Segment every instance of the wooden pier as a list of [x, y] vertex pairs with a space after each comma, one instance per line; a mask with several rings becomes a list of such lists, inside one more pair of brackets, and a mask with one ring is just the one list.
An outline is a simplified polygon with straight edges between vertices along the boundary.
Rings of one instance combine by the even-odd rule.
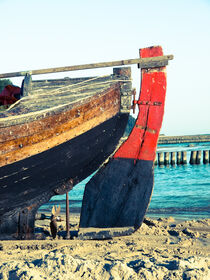
[[183, 143], [187, 143], [210, 142], [210, 134], [203, 134], [199, 135], [194, 135], [176, 136], [170, 136], [160, 135], [158, 140], [158, 144], [172, 144]]
[[[155, 165], [162, 166], [166, 166], [173, 165], [171, 166], [178, 165], [184, 165], [188, 164], [188, 163], [192, 165], [204, 164], [209, 164], [210, 162], [210, 150], [194, 150], [190, 151], [185, 151], [167, 152], [169, 151], [164, 152], [160, 152], [160, 151], [156, 153]], [[189, 157], [189, 162], [188, 160]], [[190, 156], [189, 154], [190, 152]]]

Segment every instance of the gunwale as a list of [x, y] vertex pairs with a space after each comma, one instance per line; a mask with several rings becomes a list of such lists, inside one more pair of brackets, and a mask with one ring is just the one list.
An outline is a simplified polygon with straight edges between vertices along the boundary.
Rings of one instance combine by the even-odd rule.
[[[50, 149], [84, 133], [117, 114], [120, 109], [120, 90], [119, 83], [109, 86], [109, 87], [93, 96], [85, 98], [81, 101], [76, 102], [63, 106], [56, 111], [48, 110], [49, 114], [45, 113], [37, 114], [44, 117], [42, 119], [33, 117], [33, 121], [31, 123], [27, 118], [27, 122], [23, 123], [16, 122], [16, 120], [25, 120], [21, 114], [19, 119], [11, 116], [12, 125], [1, 128], [0, 147], [1, 152], [0, 161], [0, 167], [26, 158]], [[77, 113], [81, 111], [81, 115]]]
[[[18, 107], [20, 102], [22, 103], [25, 102], [27, 107], [31, 102], [35, 107], [37, 102], [38, 103], [43, 101], [44, 94], [48, 100], [49, 99], [49, 95], [43, 93], [35, 95], [31, 95], [24, 97], [17, 102], [8, 110], [0, 114], [0, 128], [12, 126], [18, 124], [29, 122], [43, 118], [50, 115], [58, 114], [66, 110], [71, 110], [72, 108], [84, 103], [91, 102], [91, 99], [95, 99], [97, 95], [99, 96], [104, 94], [104, 92], [116, 88], [120, 86], [120, 82], [112, 80], [107, 86], [100, 87], [99, 89], [97, 88], [88, 94], [87, 90], [81, 94], [81, 98], [79, 93], [74, 95], [75, 99], [55, 106], [50, 106], [47, 108], [39, 108], [38, 110], [24, 113], [25, 112], [13, 112], [13, 108]], [[51, 98], [58, 98], [60, 97], [53, 94]], [[72, 98], [71, 90], [67, 94]], [[61, 97], [63, 101], [63, 98], [65, 95]], [[80, 98], [78, 101], [78, 96]]]

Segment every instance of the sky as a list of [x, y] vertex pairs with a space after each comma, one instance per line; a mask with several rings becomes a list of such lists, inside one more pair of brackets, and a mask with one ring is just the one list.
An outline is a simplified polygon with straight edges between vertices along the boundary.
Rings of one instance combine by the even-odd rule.
[[[165, 55], [173, 54], [174, 58], [167, 67], [167, 92], [164, 118], [161, 133], [168, 135], [179, 135], [210, 134], [210, 75], [209, 71], [210, 63], [210, 0], [126, 0], [76, 0], [0, 0], [0, 32], [1, 36], [0, 73], [12, 72], [81, 64], [134, 58], [138, 58], [140, 48], [157, 45], [161, 45]], [[33, 79], [44, 78], [102, 75], [112, 73], [112, 68], [59, 73], [55, 76], [51, 75], [34, 76]], [[140, 78], [140, 72], [136, 65], [132, 66], [133, 85], [139, 92]], [[17, 85], [21, 84], [22, 78], [12, 78], [12, 82]]]

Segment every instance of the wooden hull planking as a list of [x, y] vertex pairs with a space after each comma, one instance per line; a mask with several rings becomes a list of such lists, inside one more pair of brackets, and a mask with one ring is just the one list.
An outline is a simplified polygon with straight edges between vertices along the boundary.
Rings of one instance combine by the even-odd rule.
[[[34, 224], [34, 220], [35, 214], [38, 208], [49, 200], [51, 196], [58, 194], [63, 194], [68, 191], [76, 184], [94, 172], [116, 148], [119, 140], [123, 133], [128, 120], [128, 114], [119, 114], [100, 125], [73, 139], [51, 149], [15, 163], [2, 167], [0, 180], [1, 188], [0, 214], [1, 218], [0, 231], [1, 235], [11, 238], [13, 237], [26, 239], [33, 238]], [[24, 231], [18, 231], [19, 219], [19, 215], [23, 216], [23, 211], [27, 221]]]
[[12, 119], [15, 124], [12, 123], [11, 126], [3, 127], [1, 128], [0, 143], [1, 154], [0, 159], [0, 167], [28, 157], [32, 156], [61, 144], [93, 128], [97, 124], [103, 123], [103, 122], [117, 114], [120, 109], [120, 91], [118, 87], [117, 91], [113, 88], [106, 93], [100, 96], [95, 101], [94, 98], [90, 98], [89, 102], [84, 104], [79, 104], [71, 110], [66, 110], [62, 112], [45, 117], [41, 119], [21, 123], [20, 120]]
[[[34, 224], [36, 211], [54, 195], [64, 194], [71, 189], [75, 185], [98, 169], [101, 164], [114, 152], [124, 132], [128, 120], [130, 108], [122, 107], [122, 95], [130, 101], [132, 92], [131, 85], [126, 88], [124, 84], [120, 82], [114, 82], [100, 90], [93, 95], [90, 90], [87, 97], [83, 95], [81, 100], [76, 99], [66, 105], [56, 105], [53, 110], [49, 108], [39, 111], [26, 112], [13, 116], [13, 112], [5, 113], [5, 118], [0, 118], [1, 133], [0, 138], [1, 155], [0, 160], [0, 239], [6, 239], [17, 238], [26, 239], [30, 239], [34, 237]], [[123, 68], [122, 72], [130, 73], [129, 68]], [[23, 111], [28, 107], [20, 105], [21, 110]], [[31, 100], [35, 97], [27, 97], [25, 101]], [[40, 95], [45, 99], [46, 93]], [[118, 74], [122, 70], [114, 70]]]

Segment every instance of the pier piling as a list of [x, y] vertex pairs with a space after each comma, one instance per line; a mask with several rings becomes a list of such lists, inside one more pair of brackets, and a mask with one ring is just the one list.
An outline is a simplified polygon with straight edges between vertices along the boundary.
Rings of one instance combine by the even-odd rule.
[[190, 164], [195, 164], [196, 162], [196, 156], [197, 152], [195, 151], [191, 151]]
[[209, 151], [208, 150], [204, 150], [203, 153], [203, 162], [204, 164], [208, 164], [209, 162]]
[[186, 163], [187, 165], [187, 152], [186, 151], [182, 151], [181, 154], [181, 164], [185, 165]]
[[159, 166], [163, 166], [164, 164], [164, 154], [165, 153], [162, 152], [158, 153], [158, 162]]
[[196, 158], [196, 164], [200, 164], [201, 162], [201, 151], [199, 151], [201, 150], [197, 151]]
[[188, 158], [187, 153], [191, 153], [190, 155], [190, 159], [189, 163], [193, 165], [196, 164], [202, 164], [200, 163], [206, 164], [210, 163], [210, 150], [202, 150], [204, 151], [199, 150], [197, 150], [192, 151], [187, 151], [167, 152], [157, 152], [155, 160], [154, 165], [164, 166], [173, 165], [171, 166], [178, 165], [186, 165], [188, 162]]
[[176, 163], [176, 153], [175, 152], [171, 152], [171, 165], [175, 165]]
[[177, 165], [180, 165], [181, 163], [181, 152], [177, 152]]
[[169, 165], [169, 152], [165, 152], [164, 157], [164, 163], [166, 166]]

